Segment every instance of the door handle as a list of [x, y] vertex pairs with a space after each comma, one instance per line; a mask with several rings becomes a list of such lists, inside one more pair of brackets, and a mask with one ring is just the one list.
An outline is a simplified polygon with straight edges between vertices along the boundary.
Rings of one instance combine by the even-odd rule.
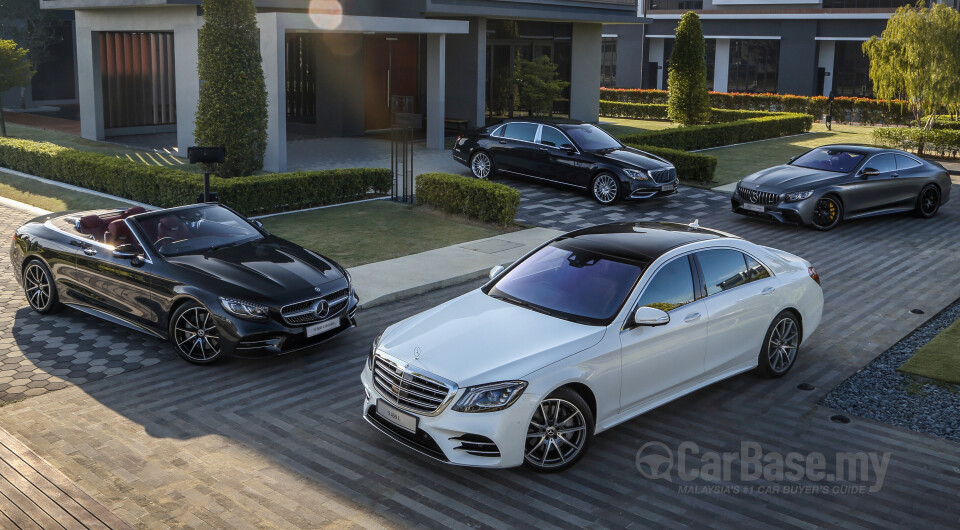
[[684, 321], [688, 323], [694, 322], [700, 319], [701, 315], [698, 311], [697, 313], [693, 313], [688, 315], [684, 318]]
[[548, 149], [544, 147], [540, 147], [539, 150], [540, 151], [544, 152], [548, 152], [549, 151]]
[[761, 292], [762, 295], [768, 295], [773, 293], [776, 289], [775, 287], [765, 287]]
[[85, 255], [92, 256], [97, 254], [97, 253], [96, 249], [91, 246], [88, 246], [82, 249]]
[[499, 140], [499, 143], [501, 144], [505, 144], [508, 142], [504, 140]]
[[897, 173], [895, 173], [890, 176], [894, 177], [899, 177], [899, 174]]

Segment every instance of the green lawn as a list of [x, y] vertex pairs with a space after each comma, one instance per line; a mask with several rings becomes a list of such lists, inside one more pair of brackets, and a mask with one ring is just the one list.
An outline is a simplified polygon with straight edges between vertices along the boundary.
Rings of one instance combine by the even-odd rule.
[[105, 198], [95, 195], [71, 190], [31, 179], [16, 176], [0, 171], [0, 196], [41, 208], [52, 211], [77, 210], [103, 208], [121, 208], [130, 206], [130, 204]]
[[960, 320], [958, 320], [922, 347], [906, 362], [900, 367], [899, 371], [945, 382], [960, 384]]
[[613, 136], [617, 137], [642, 132], [654, 130], [660, 130], [677, 127], [673, 122], [665, 121], [642, 120], [623, 118], [600, 117], [600, 122], [598, 126]]
[[400, 204], [387, 200], [374, 201], [266, 218], [262, 220], [266, 229], [279, 236], [332, 258], [347, 267], [380, 261], [483, 238], [492, 237], [508, 231], [448, 216], [424, 207]]
[[17, 124], [7, 123], [8, 136], [18, 138], [36, 141], [53, 143], [65, 147], [84, 151], [116, 156], [151, 165], [174, 168], [195, 173], [201, 173], [199, 166], [189, 164], [185, 159], [164, 153], [158, 153], [145, 149], [132, 149], [109, 143], [90, 140], [71, 134]]
[[791, 157], [817, 146], [834, 143], [872, 144], [871, 127], [844, 125], [834, 125], [831, 131], [827, 131], [823, 125], [814, 123], [811, 133], [791, 137], [761, 141], [742, 145], [712, 149], [700, 152], [719, 158], [713, 186], [718, 186], [734, 182], [752, 173], [771, 166], [784, 163]]

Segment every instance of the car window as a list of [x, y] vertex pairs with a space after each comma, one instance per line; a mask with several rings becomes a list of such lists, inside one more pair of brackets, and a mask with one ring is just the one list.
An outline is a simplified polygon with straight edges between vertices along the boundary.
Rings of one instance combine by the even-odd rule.
[[867, 161], [865, 167], [869, 167], [875, 169], [881, 173], [892, 172], [896, 170], [897, 168], [896, 162], [893, 154], [882, 154], [874, 157]]
[[701, 267], [706, 285], [708, 296], [748, 283], [748, 273], [744, 255], [739, 251], [727, 249], [702, 250], [696, 254]]
[[619, 258], [594, 251], [580, 248], [568, 242], [559, 241], [542, 248], [505, 273], [487, 292], [489, 296], [564, 319], [590, 325], [606, 325], [615, 317], [631, 292], [644, 269], [645, 264]]
[[922, 164], [910, 157], [903, 155], [895, 155], [897, 167], [899, 169], [909, 169], [918, 167]]
[[571, 148], [573, 147], [569, 139], [558, 130], [552, 127], [544, 126], [541, 133], [540, 143], [544, 145], [561, 148]]
[[864, 154], [830, 148], [816, 148], [802, 155], [789, 164], [790, 165], [812, 169], [846, 173], [852, 171], [864, 158]]
[[590, 151], [608, 149], [616, 149], [621, 147], [621, 143], [602, 130], [592, 125], [586, 124], [575, 126], [569, 126], [564, 129], [579, 147], [586, 151]]
[[527, 123], [509, 123], [504, 126], [502, 137], [522, 141], [534, 142], [538, 126], [537, 124]]
[[147, 235], [148, 240], [162, 256], [171, 256], [204, 252], [212, 249], [232, 246], [262, 238], [262, 234], [241, 217], [227, 209], [216, 205], [202, 205], [191, 208], [157, 212], [157, 214], [137, 216], [136, 220], [142, 232]]
[[688, 258], [686, 256], [675, 259], [658, 270], [655, 275], [648, 283], [638, 302], [638, 307], [651, 307], [665, 311], [669, 311], [693, 302], [695, 298], [692, 275]]
[[747, 264], [747, 283], [771, 277], [770, 271], [766, 267], [750, 256], [743, 254]]

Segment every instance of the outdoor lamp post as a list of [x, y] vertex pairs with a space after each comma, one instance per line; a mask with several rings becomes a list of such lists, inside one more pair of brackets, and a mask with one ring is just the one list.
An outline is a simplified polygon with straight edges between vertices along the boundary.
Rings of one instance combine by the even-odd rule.
[[831, 91], [828, 98], [828, 110], [827, 115], [825, 119], [825, 124], [828, 131], [831, 130], [832, 120], [832, 108], [834, 97], [834, 93]]
[[[213, 147], [201, 147], [193, 146], [188, 148], [188, 154], [189, 162], [193, 164], [206, 164], [223, 163], [225, 158], [225, 146]], [[209, 166], [205, 166], [204, 171], [204, 183], [202, 196], [198, 197], [198, 202], [206, 203], [211, 202], [211, 198], [216, 202], [218, 202], [218, 198], [216, 194], [211, 195], [209, 188], [209, 183], [210, 173], [208, 170]]]

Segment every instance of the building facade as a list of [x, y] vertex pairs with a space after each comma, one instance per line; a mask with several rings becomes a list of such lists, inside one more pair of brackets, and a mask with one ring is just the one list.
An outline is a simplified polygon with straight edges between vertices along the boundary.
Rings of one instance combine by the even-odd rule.
[[[511, 73], [516, 61], [546, 55], [557, 64], [562, 78], [569, 82], [570, 117], [597, 122], [600, 81], [597, 71], [604, 23], [630, 25], [644, 22], [635, 0], [255, 0], [268, 97], [268, 142], [265, 170], [285, 171], [287, 135], [348, 136], [387, 129], [399, 101], [405, 112], [421, 117], [428, 148], [442, 148], [447, 119], [475, 126], [494, 116], [511, 115], [516, 109]], [[198, 31], [204, 21], [198, 0], [41, 0], [44, 8], [74, 12], [77, 84], [82, 136], [96, 140], [127, 134], [175, 132], [180, 153], [194, 143], [194, 121], [199, 91], [197, 72]]]
[[[707, 82], [711, 90], [722, 92], [766, 92], [803, 95], [826, 95], [872, 97], [873, 89], [868, 75], [869, 63], [861, 49], [862, 43], [874, 35], [880, 35], [893, 12], [900, 6], [915, 4], [916, 0], [662, 0], [641, 0], [641, 15], [652, 21], [649, 25], [635, 27], [618, 25], [606, 26], [604, 30], [606, 45], [616, 47], [615, 58], [606, 58], [605, 69], [613, 68], [618, 74], [614, 83], [604, 83], [616, 87], [667, 88], [666, 76], [677, 24], [683, 13], [693, 10], [700, 16], [706, 43]], [[957, 0], [938, 1], [957, 8]]]

